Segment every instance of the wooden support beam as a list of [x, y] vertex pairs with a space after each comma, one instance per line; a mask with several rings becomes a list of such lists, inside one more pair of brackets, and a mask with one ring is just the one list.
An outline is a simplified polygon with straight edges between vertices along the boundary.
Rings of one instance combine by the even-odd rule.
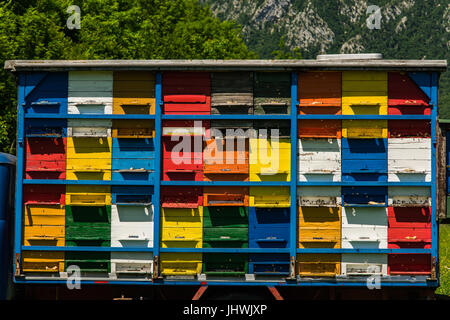
[[276, 288], [277, 287], [271, 287], [269, 286], [267, 287], [273, 296], [274, 296], [275, 300], [284, 300], [284, 299]]
[[200, 300], [200, 299], [206, 290], [207, 290], [208, 286], [200, 286], [199, 288], [192, 299], [193, 300]]

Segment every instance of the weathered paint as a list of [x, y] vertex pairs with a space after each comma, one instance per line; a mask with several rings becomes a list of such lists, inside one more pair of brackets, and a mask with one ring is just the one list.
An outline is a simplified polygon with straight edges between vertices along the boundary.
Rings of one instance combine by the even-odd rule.
[[168, 72], [163, 73], [162, 83], [163, 99], [164, 104], [163, 109], [164, 114], [211, 114], [211, 83], [210, 74], [206, 72]]
[[66, 221], [65, 225], [66, 229], [66, 241], [78, 241], [82, 243], [88, 241], [106, 241], [110, 242], [111, 238], [111, 206], [105, 206], [99, 207], [95, 206], [91, 207], [68, 205], [66, 208]]
[[66, 138], [39, 138], [26, 138], [25, 175], [25, 179], [65, 179], [66, 175], [65, 173], [66, 169]]
[[388, 120], [342, 120], [342, 137], [352, 139], [377, 139], [381, 138], [386, 139], [388, 136]]
[[341, 114], [342, 96], [342, 72], [300, 72], [298, 78], [299, 114]]
[[344, 139], [342, 141], [342, 181], [387, 181], [387, 155], [388, 151], [387, 144], [387, 139]]
[[111, 180], [112, 150], [112, 138], [71, 137], [67, 138], [67, 169], [66, 176], [68, 180]]
[[255, 186], [249, 188], [249, 206], [252, 207], [268, 208], [283, 207], [290, 207], [290, 191], [289, 187], [259, 187]]
[[388, 99], [387, 95], [388, 91], [388, 77], [387, 72], [375, 71], [346, 71], [342, 73], [342, 115], [371, 115], [387, 115], [387, 111]]
[[287, 72], [254, 72], [254, 79], [253, 89], [254, 101], [254, 114], [289, 114], [291, 102], [290, 90], [291, 74]]
[[318, 180], [341, 181], [341, 139], [324, 139], [298, 139], [298, 181], [313, 181]]
[[431, 181], [431, 139], [427, 138], [391, 138], [388, 142], [388, 161], [389, 173], [388, 177], [389, 181]]
[[431, 192], [430, 188], [424, 187], [388, 187], [388, 205], [394, 207], [427, 207], [431, 206]]
[[334, 277], [341, 273], [341, 254], [297, 254], [297, 273], [302, 277]]
[[162, 139], [163, 157], [162, 165], [163, 175], [163, 181], [201, 181], [204, 179], [203, 172], [203, 163], [202, 142], [197, 140], [201, 137], [193, 137], [185, 136], [180, 139], [187, 139], [189, 144], [186, 149], [181, 149], [177, 151], [172, 151], [178, 149], [178, 146], [182, 140], [172, 139], [172, 137], [167, 136]]
[[155, 138], [155, 126], [153, 121], [129, 120], [113, 120], [113, 124], [112, 137], [115, 138]]
[[387, 187], [342, 187], [341, 191], [342, 195], [342, 199], [344, 206], [385, 206], [387, 203], [387, 194], [388, 192]]
[[297, 187], [297, 193], [298, 205], [302, 207], [341, 207], [341, 187], [317, 186], [305, 186], [303, 187]]
[[25, 136], [30, 137], [67, 137], [67, 125], [68, 119], [26, 119], [24, 125], [24, 130]]
[[341, 271], [343, 275], [352, 276], [377, 275], [386, 276], [387, 274], [388, 254], [365, 254], [360, 253], [356, 254], [342, 254]]
[[211, 75], [211, 114], [253, 114], [253, 72], [213, 72]]
[[113, 92], [113, 72], [107, 71], [69, 71], [68, 82], [68, 114], [112, 114]]
[[[290, 246], [289, 227], [289, 209], [285, 208], [259, 208], [249, 207], [249, 248], [287, 248]], [[249, 274], [256, 274], [267, 275], [276, 274], [289, 274], [289, 254], [249, 254]]]
[[354, 207], [352, 208], [344, 207], [342, 211], [342, 248], [374, 248], [387, 249], [388, 231], [388, 219], [387, 208], [374, 208]]
[[330, 138], [341, 139], [342, 124], [342, 120], [299, 120], [298, 123], [298, 138]]
[[88, 138], [101, 137], [108, 138], [106, 137], [111, 137], [111, 132], [112, 122], [111, 120], [75, 119], [69, 119], [68, 122], [67, 135], [70, 137], [84, 137]]
[[114, 80], [113, 85], [113, 114], [155, 114], [155, 72], [137, 71], [115, 71], [113, 75]]
[[204, 187], [203, 192], [203, 206], [249, 206], [249, 187]]
[[65, 205], [65, 187], [57, 185], [28, 185], [23, 187], [23, 201], [25, 205], [52, 205], [54, 206]]
[[210, 121], [194, 120], [196, 121], [188, 120], [167, 120], [162, 122], [162, 136], [183, 136], [187, 135], [198, 136], [204, 136], [209, 137]]
[[36, 72], [26, 74], [26, 84], [24, 89], [26, 93], [24, 110], [26, 114], [64, 114], [67, 112], [68, 98], [68, 76], [67, 72]]
[[[110, 257], [111, 259], [111, 253], [107, 252], [66, 252], [65, 257], [65, 271], [67, 271], [68, 267], [72, 265], [78, 266], [82, 272], [88, 273], [92, 272], [97, 274], [100, 273], [109, 273], [111, 270]], [[106, 242], [93, 242], [89, 245], [100, 246], [109, 246], [109, 242], [105, 241]], [[75, 241], [70, 245], [78, 245]], [[82, 246], [87, 244], [83, 243]]]
[[22, 258], [22, 271], [25, 273], [45, 273], [64, 272], [64, 252], [50, 252], [32, 251], [24, 252]]

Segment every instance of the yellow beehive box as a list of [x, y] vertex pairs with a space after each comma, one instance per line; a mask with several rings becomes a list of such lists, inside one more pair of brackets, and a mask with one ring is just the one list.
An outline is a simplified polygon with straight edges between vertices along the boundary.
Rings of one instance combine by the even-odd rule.
[[347, 71], [342, 73], [342, 115], [387, 115], [388, 95], [388, 76], [387, 72], [377, 71]]
[[281, 207], [290, 207], [290, 187], [250, 187], [249, 194], [249, 206], [254, 207], [270, 208]]
[[39, 225], [58, 226], [65, 226], [65, 211], [64, 206], [58, 205], [25, 205], [24, 208], [24, 225], [27, 226]]
[[341, 254], [297, 254], [297, 274], [304, 277], [334, 277], [341, 273]]
[[65, 225], [57, 226], [52, 226], [34, 225], [31, 226], [24, 226], [24, 232], [23, 236], [24, 240], [24, 245], [27, 246], [65, 246]]
[[66, 204], [76, 206], [100, 206], [111, 205], [111, 186], [94, 186], [86, 185], [88, 186], [78, 185], [67, 185], [66, 188]]
[[196, 275], [201, 273], [202, 269], [202, 253], [161, 253], [160, 269], [162, 276], [187, 275]]
[[47, 273], [58, 272], [64, 272], [64, 252], [51, 252], [29, 251], [24, 251], [22, 255], [22, 269], [24, 273], [31, 272], [43, 272]]
[[277, 142], [274, 142], [267, 139], [252, 139], [250, 141], [249, 170], [250, 181], [290, 181], [290, 161], [291, 151], [289, 139], [281, 139]]
[[199, 206], [198, 208], [161, 208], [161, 220], [162, 228], [203, 228], [203, 207]]
[[113, 114], [155, 114], [155, 73], [146, 71], [116, 71], [113, 76], [114, 80], [113, 87]]
[[301, 248], [315, 247], [326, 248], [340, 248], [341, 240], [341, 207], [299, 207], [298, 230], [298, 247]]
[[352, 139], [375, 139], [382, 138], [387, 139], [388, 135], [388, 120], [342, 120], [342, 137]]

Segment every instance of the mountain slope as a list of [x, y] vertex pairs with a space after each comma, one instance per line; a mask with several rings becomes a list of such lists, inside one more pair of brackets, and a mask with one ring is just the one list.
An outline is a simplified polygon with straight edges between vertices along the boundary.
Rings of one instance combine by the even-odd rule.
[[[377, 1], [355, 0], [202, 0], [200, 2], [209, 5], [215, 15], [224, 20], [233, 20], [242, 26], [245, 43], [262, 58], [273, 58], [273, 51], [278, 49], [281, 37], [285, 38], [285, 45], [291, 50], [299, 48], [304, 58], [312, 58], [321, 53], [350, 53], [381, 52], [386, 59], [450, 59], [450, 0], [431, 0], [427, 1], [411, 0], [385, 0]], [[441, 106], [440, 117], [450, 117], [450, 71], [442, 76], [440, 97]], [[366, 13], [370, 4], [377, 4], [381, 10], [380, 29], [368, 29], [366, 21], [371, 15]]]

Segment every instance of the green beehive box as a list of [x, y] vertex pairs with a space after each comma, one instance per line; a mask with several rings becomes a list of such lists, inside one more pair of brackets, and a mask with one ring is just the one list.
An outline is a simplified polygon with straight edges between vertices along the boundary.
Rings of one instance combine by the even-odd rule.
[[203, 228], [218, 228], [223, 227], [230, 228], [234, 227], [243, 228], [248, 228], [248, 207], [233, 207], [204, 207], [203, 215]]
[[111, 206], [92, 207], [80, 206], [66, 206], [66, 241], [75, 240], [83, 240], [87, 241], [92, 240], [97, 240], [110, 241], [111, 237]]
[[78, 266], [82, 272], [93, 272], [110, 273], [110, 252], [66, 252], [65, 266], [65, 270], [72, 265]]
[[263, 114], [290, 114], [291, 94], [290, 90], [291, 82], [291, 74], [287, 72], [256, 72], [254, 76], [254, 114], [262, 115]]

